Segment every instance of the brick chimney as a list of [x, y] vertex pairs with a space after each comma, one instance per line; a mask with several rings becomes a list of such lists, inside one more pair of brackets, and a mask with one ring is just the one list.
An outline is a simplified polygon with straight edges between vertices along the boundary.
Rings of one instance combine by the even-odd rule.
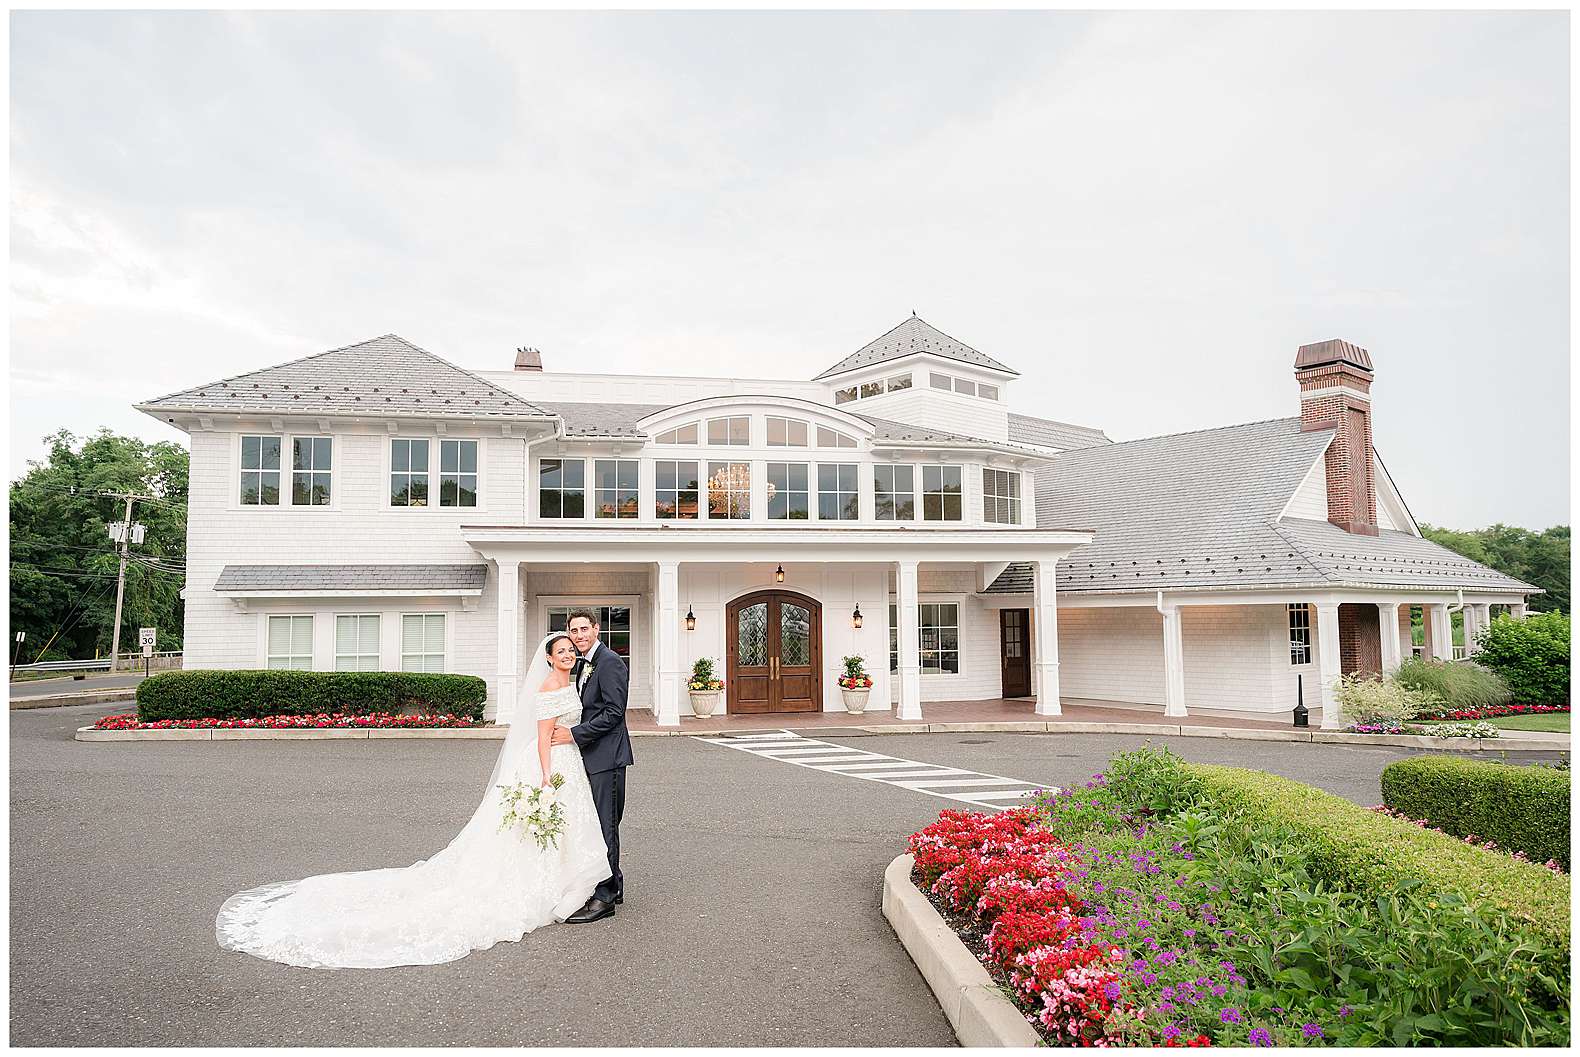
[[1302, 430], [1337, 429], [1337, 435], [1325, 454], [1329, 521], [1353, 534], [1377, 535], [1376, 490], [1372, 472], [1372, 432], [1370, 414], [1370, 387], [1374, 371], [1368, 351], [1343, 340], [1334, 339], [1300, 346], [1295, 363], [1295, 375], [1301, 391]]
[[543, 368], [540, 351], [536, 348], [518, 347], [513, 370], [522, 371], [533, 371], [542, 372]]

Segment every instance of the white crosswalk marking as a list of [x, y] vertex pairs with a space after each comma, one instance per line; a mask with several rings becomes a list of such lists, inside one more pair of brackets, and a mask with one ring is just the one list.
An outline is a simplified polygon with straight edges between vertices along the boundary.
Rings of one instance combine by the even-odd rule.
[[735, 749], [760, 757], [841, 776], [879, 782], [923, 794], [948, 799], [993, 811], [1014, 806], [1019, 799], [1042, 787], [1021, 780], [906, 759], [809, 738], [784, 730], [776, 732], [698, 738], [694, 739]]

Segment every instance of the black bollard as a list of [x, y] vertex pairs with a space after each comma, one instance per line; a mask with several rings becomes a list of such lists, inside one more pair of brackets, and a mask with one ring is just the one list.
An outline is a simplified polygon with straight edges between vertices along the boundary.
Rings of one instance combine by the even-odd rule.
[[1297, 674], [1297, 703], [1293, 711], [1293, 726], [1297, 728], [1309, 728], [1309, 712], [1303, 701], [1303, 674]]

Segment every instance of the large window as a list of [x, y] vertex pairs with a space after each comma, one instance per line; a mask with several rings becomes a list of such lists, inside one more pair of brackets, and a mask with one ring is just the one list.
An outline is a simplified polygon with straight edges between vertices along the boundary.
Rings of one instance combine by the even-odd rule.
[[825, 463], [818, 466], [818, 516], [820, 520], [859, 520], [859, 495], [857, 481], [857, 464], [841, 463]]
[[750, 418], [746, 416], [734, 416], [732, 417], [709, 419], [707, 425], [707, 441], [708, 445], [747, 446], [750, 442]]
[[272, 436], [241, 436], [240, 501], [243, 505], [280, 505], [281, 451], [281, 438]]
[[329, 505], [331, 489], [332, 439], [327, 437], [292, 437], [292, 505], [302, 506]]
[[336, 616], [335, 671], [374, 671], [380, 668], [380, 620], [379, 615], [340, 615]]
[[774, 447], [808, 447], [808, 423], [804, 421], [773, 416], [767, 416], [766, 422], [767, 445]]
[[792, 463], [770, 462], [767, 466], [769, 492], [768, 515], [769, 519], [792, 520], [805, 520], [809, 518], [808, 464], [804, 463]]
[[402, 619], [401, 670], [406, 671], [431, 672], [443, 672], [445, 668], [445, 614], [404, 614]]
[[[959, 674], [959, 607], [957, 603], [923, 603], [918, 606], [920, 657], [921, 674]], [[897, 604], [889, 603], [890, 673], [898, 672], [898, 631]]]
[[269, 616], [267, 628], [267, 667], [271, 669], [292, 669], [311, 670], [313, 666], [313, 617], [309, 615]]
[[1302, 665], [1312, 663], [1312, 653], [1311, 610], [1309, 604], [1287, 604], [1289, 630], [1290, 660], [1291, 665]]
[[595, 461], [595, 515], [599, 518], [637, 518], [639, 511], [638, 488], [639, 463], [635, 460], [610, 460], [600, 459]]
[[664, 431], [656, 435], [654, 443], [664, 445], [697, 445], [699, 437], [699, 428], [698, 423], [693, 422]]
[[885, 466], [874, 466], [875, 476], [875, 519], [890, 521], [906, 521], [915, 519], [915, 490], [914, 467], [907, 465]]
[[440, 440], [440, 483], [439, 506], [444, 507], [476, 507], [478, 482], [477, 459], [477, 440], [449, 440]]
[[929, 380], [930, 387], [937, 390], [996, 401], [1000, 398], [1000, 388], [997, 384], [982, 383], [932, 371]]
[[391, 443], [391, 468], [390, 501], [392, 506], [403, 507], [426, 507], [428, 503], [428, 471], [429, 441], [425, 439], [393, 439]]
[[1020, 473], [983, 468], [984, 519], [989, 522], [1003, 524], [1019, 524], [1021, 519]]
[[709, 462], [707, 483], [708, 501], [708, 518], [713, 519], [750, 519], [751, 479], [751, 465], [744, 462]]
[[660, 460], [655, 463], [655, 517], [662, 519], [697, 519], [699, 515], [698, 499], [699, 495], [698, 462]]
[[577, 605], [573, 606], [552, 606], [547, 609], [548, 621], [547, 626], [550, 633], [565, 630], [571, 611], [586, 608], [598, 614], [600, 629], [600, 642], [623, 658], [629, 669], [632, 663], [632, 610], [629, 606], [613, 605]]
[[585, 464], [583, 460], [557, 459], [541, 459], [539, 466], [539, 517], [551, 519], [574, 518], [584, 518], [585, 490]]
[[958, 521], [962, 520], [961, 468], [957, 466], [930, 465], [922, 467], [923, 495], [923, 519], [927, 521]]

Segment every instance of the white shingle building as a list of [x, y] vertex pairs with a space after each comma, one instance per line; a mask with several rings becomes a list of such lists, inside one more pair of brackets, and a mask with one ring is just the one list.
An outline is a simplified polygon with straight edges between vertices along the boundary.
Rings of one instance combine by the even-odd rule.
[[1330, 684], [1342, 672], [1391, 668], [1408, 649], [1411, 605], [1424, 607], [1430, 653], [1450, 657], [1450, 611], [1462, 610], [1470, 632], [1537, 589], [1426, 542], [1370, 444], [1370, 357], [1343, 341], [1303, 346], [1297, 357], [1301, 416], [1115, 444], [1099, 431], [1009, 411], [1017, 372], [912, 317], [810, 381], [545, 372], [536, 350], [519, 350], [513, 371], [469, 372], [390, 334], [137, 405], [192, 438], [185, 643], [188, 668], [439, 669], [487, 678], [490, 716], [509, 721], [531, 645], [579, 605], [600, 607], [605, 640], [632, 662], [632, 702], [671, 726], [690, 713], [684, 683], [695, 658], [719, 658], [729, 713], [838, 710], [841, 656], [862, 654], [877, 683], [873, 698], [914, 719], [928, 702], [1026, 698], [1028, 713], [1058, 714], [1062, 698], [1187, 713], [1288, 714], [1302, 672], [1313, 712], [1335, 726]]

